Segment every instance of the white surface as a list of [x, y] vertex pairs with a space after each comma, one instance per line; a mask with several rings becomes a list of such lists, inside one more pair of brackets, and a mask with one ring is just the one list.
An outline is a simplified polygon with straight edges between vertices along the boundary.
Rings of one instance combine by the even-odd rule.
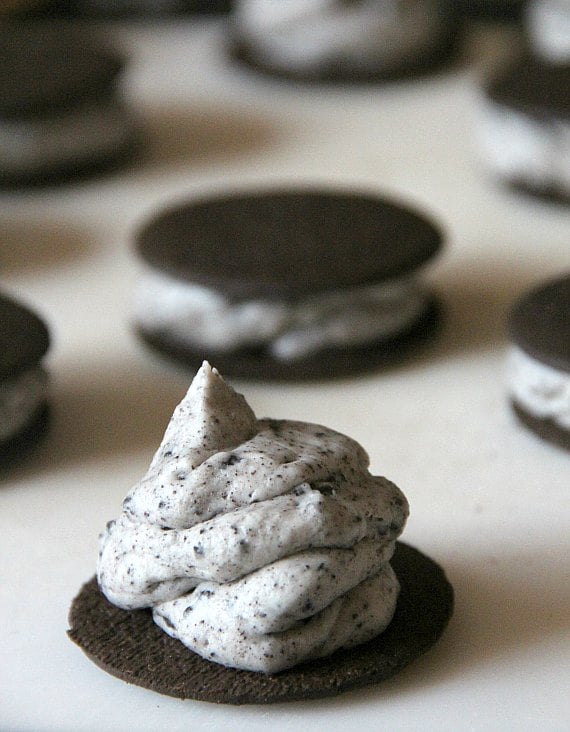
[[[277, 83], [233, 68], [220, 53], [218, 24], [211, 21], [198, 25], [116, 26], [134, 58], [126, 82], [130, 100], [147, 121], [149, 143], [145, 160], [113, 176], [51, 191], [0, 195], [0, 288], [23, 297], [49, 320], [54, 339], [48, 363], [53, 376], [54, 419], [49, 437], [33, 456], [1, 480], [0, 499], [0, 730], [242, 730], [353, 729], [444, 730], [568, 730], [570, 633], [570, 457], [516, 425], [505, 401], [505, 315], [512, 301], [528, 287], [570, 266], [570, 211], [504, 191], [491, 183], [477, 165], [471, 139], [473, 66], [466, 62], [429, 80], [358, 89], [317, 89]], [[265, 707], [231, 707], [170, 699], [121, 682], [96, 668], [66, 637], [68, 607], [81, 584], [95, 572], [97, 534], [118, 511], [122, 497], [143, 472], [190, 377], [153, 358], [136, 343], [129, 329], [128, 314], [136, 267], [131, 248], [133, 230], [159, 206], [176, 198], [236, 186], [285, 181], [353, 185], [402, 197], [439, 217], [448, 231], [448, 247], [429, 274], [447, 302], [447, 322], [440, 340], [400, 368], [333, 383], [282, 386], [237, 383], [258, 415], [318, 421], [358, 439], [370, 453], [373, 470], [397, 482], [410, 500], [411, 516], [404, 538], [442, 563], [456, 589], [456, 612], [440, 644], [391, 681], [329, 700]]]

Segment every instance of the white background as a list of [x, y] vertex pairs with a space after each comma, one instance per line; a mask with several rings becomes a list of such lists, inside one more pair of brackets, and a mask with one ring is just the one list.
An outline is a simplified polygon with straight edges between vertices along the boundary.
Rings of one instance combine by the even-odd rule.
[[[53, 422], [48, 438], [34, 454], [0, 481], [0, 730], [296, 730], [301, 729], [494, 730], [564, 730], [570, 718], [570, 456], [516, 425], [505, 399], [505, 317], [512, 302], [528, 287], [570, 267], [569, 210], [511, 193], [492, 182], [477, 161], [475, 138], [476, 81], [483, 66], [493, 66], [510, 46], [510, 32], [500, 28], [469, 36], [460, 63], [427, 79], [359, 88], [306, 87], [269, 80], [233, 66], [222, 53], [223, 25], [212, 19], [174, 24], [120, 24], [112, 27], [131, 58], [123, 89], [146, 126], [147, 145], [140, 161], [112, 175], [53, 190], [0, 195], [0, 287], [31, 304], [49, 323], [54, 341], [47, 361], [52, 375]], [[74, 595], [95, 570], [97, 534], [117, 514], [127, 489], [142, 476], [174, 407], [192, 377], [153, 357], [136, 342], [129, 327], [130, 302], [137, 269], [132, 247], [134, 230], [150, 215], [173, 200], [267, 182], [280, 184], [305, 182], [354, 187], [404, 199], [437, 217], [447, 231], [446, 249], [428, 273], [446, 303], [446, 324], [440, 339], [399, 368], [335, 382], [298, 385], [236, 383], [259, 416], [285, 417], [320, 422], [357, 438], [369, 452], [373, 471], [397, 482], [409, 498], [412, 513], [404, 537], [444, 566], [456, 590], [456, 612], [440, 644], [393, 680], [329, 700], [264, 707], [233, 707], [170, 699], [121, 682], [96, 668], [66, 637], [68, 607]]]

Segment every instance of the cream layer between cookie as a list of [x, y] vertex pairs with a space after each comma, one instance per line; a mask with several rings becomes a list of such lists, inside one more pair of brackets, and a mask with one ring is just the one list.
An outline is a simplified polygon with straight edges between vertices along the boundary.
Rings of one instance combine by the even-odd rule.
[[237, 33], [259, 60], [292, 71], [316, 71], [334, 62], [348, 62], [351, 66], [366, 69], [378, 67], [389, 70], [438, 46], [445, 25], [439, 0], [364, 0], [350, 3], [334, 0], [238, 0], [234, 14]]
[[396, 336], [413, 325], [426, 309], [429, 298], [418, 277], [412, 276], [354, 288], [319, 294], [294, 302], [262, 300], [230, 301], [219, 292], [146, 268], [141, 274], [135, 297], [134, 316], [136, 323], [149, 333], [158, 333], [177, 343], [222, 352], [229, 352], [248, 347], [266, 347], [274, 358], [284, 361], [293, 361], [330, 347], [337, 348], [360, 346]]
[[508, 360], [508, 381], [510, 394], [517, 403], [531, 415], [540, 419], [549, 419], [564, 429], [570, 430], [570, 373], [560, 371], [536, 360], [518, 347], [513, 347], [510, 352]]

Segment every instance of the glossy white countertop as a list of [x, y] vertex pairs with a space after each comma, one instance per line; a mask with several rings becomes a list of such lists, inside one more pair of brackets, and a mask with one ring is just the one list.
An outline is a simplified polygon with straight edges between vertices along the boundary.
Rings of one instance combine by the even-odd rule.
[[[0, 195], [0, 288], [25, 300], [48, 321], [54, 340], [47, 360], [52, 377], [53, 420], [48, 437], [35, 453], [0, 479], [0, 730], [273, 730], [444, 730], [564, 730], [570, 715], [570, 456], [516, 425], [505, 400], [505, 316], [511, 304], [526, 288], [570, 267], [570, 209], [510, 193], [492, 182], [477, 163], [474, 139], [475, 80], [482, 53], [488, 66], [497, 57], [484, 50], [508, 47], [502, 29], [471, 38], [462, 63], [427, 79], [358, 88], [301, 86], [278, 82], [232, 66], [221, 53], [222, 24], [213, 19], [172, 24], [116, 24], [112, 28], [131, 56], [124, 91], [146, 125], [147, 146], [143, 158], [115, 174], [56, 189]], [[68, 607], [81, 584], [94, 574], [98, 532], [119, 512], [124, 493], [144, 472], [173, 409], [192, 377], [152, 356], [135, 341], [129, 326], [130, 301], [137, 268], [132, 252], [132, 233], [141, 222], [171, 200], [244, 186], [307, 183], [355, 187], [404, 199], [436, 216], [447, 231], [447, 247], [428, 274], [446, 304], [446, 324], [439, 339], [398, 368], [334, 382], [293, 385], [236, 383], [259, 416], [288, 417], [326, 424], [359, 440], [371, 455], [372, 470], [397, 482], [409, 498], [412, 513], [403, 538], [444, 565], [456, 591], [456, 614], [438, 645], [391, 681], [327, 700], [285, 705], [234, 707], [171, 699], [121, 682], [92, 664], [66, 636]]]

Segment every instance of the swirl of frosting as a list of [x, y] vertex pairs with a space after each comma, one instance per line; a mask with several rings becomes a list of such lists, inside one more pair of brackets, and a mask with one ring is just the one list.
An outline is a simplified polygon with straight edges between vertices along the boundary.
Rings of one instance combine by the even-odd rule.
[[176, 410], [146, 475], [126, 496], [120, 518], [110, 522], [101, 537], [98, 571], [99, 586], [110, 601], [126, 609], [152, 607], [155, 623], [198, 654], [225, 665], [270, 673], [365, 641], [383, 631], [392, 618], [400, 586], [388, 562], [408, 514], [407, 500], [391, 481], [369, 474], [367, 453], [352, 439], [319, 425], [283, 420], [257, 419], [243, 397], [226, 384], [215, 369], [205, 362]]

